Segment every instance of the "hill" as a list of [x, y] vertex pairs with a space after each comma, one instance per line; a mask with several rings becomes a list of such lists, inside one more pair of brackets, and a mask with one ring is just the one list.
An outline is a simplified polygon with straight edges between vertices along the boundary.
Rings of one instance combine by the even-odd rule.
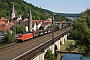
[[72, 13], [74, 14], [70, 13], [56, 13], [57, 15], [61, 15], [67, 17], [80, 17], [82, 15], [79, 13]]
[[[49, 11], [51, 10], [44, 9], [40, 7], [38, 7], [26, 2], [23, 0], [0, 0], [0, 17], [4, 17], [8, 18], [6, 17], [11, 16], [12, 8], [13, 4], [14, 4], [16, 15], [20, 15], [19, 14], [23, 17], [21, 18], [29, 18], [29, 12], [31, 9], [32, 15], [33, 20], [45, 20], [49, 18], [52, 18], [52, 13], [53, 13], [55, 12]], [[61, 13], [55, 13], [56, 14], [55, 19], [57, 21], [68, 20], [68, 18], [67, 20], [64, 13], [59, 14]]]
[[16, 14], [17, 15], [21, 14], [23, 18], [28, 18], [29, 17], [29, 13], [30, 9], [31, 9], [33, 17], [33, 19], [39, 19], [37, 20], [42, 19], [50, 18], [51, 16], [50, 15], [54, 12], [48, 11], [50, 10], [42, 9], [40, 6], [40, 8], [28, 3], [23, 0], [0, 0], [0, 17], [4, 16], [3, 17], [11, 16], [11, 12], [13, 4], [14, 4], [15, 8]]

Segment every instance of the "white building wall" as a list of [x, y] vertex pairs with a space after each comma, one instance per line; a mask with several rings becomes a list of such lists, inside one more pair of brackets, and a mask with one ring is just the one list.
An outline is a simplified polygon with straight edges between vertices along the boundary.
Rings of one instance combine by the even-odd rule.
[[26, 32], [28, 32], [28, 26], [26, 26]]
[[35, 22], [33, 30], [36, 31], [36, 24]]

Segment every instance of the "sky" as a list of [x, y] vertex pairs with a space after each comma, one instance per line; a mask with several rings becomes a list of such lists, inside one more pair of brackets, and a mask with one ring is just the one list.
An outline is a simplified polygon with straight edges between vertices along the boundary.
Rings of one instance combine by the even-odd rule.
[[32, 4], [38, 7], [42, 7], [41, 8], [49, 10], [54, 12], [61, 13], [80, 13], [84, 11], [85, 11], [85, 10], [90, 8], [90, 0], [23, 0], [26, 1], [28, 3]]

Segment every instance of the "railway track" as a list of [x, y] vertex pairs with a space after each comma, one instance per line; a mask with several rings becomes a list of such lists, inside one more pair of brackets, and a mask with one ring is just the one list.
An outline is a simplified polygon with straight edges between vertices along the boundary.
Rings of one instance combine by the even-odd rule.
[[[51, 39], [52, 39], [52, 33], [50, 33], [36, 38], [31, 39], [28, 41], [27, 41], [13, 45], [2, 49], [0, 49], [0, 60], [10, 60], [16, 57], [17, 56], [18, 56], [23, 53], [41, 44], [42, 43], [43, 43], [48, 40]], [[67, 28], [65, 29], [63, 29], [60, 31], [53, 32], [54, 36], [58, 35], [58, 33], [61, 33], [67, 29], [69, 29]]]
[[[10, 60], [11, 59], [11, 57], [14, 57], [13, 55], [17, 56], [16, 55], [22, 54], [21, 54], [34, 47], [34, 46], [36, 46], [44, 40], [44, 38], [48, 37], [45, 35], [30, 40], [25, 42], [22, 42], [23, 43], [16, 44], [12, 46], [0, 50], [0, 60], [6, 60], [7, 59], [7, 60]], [[29, 46], [30, 44], [33, 45], [33, 46]], [[14, 54], [13, 52], [15, 52]], [[19, 52], [19, 51], [21, 51]], [[3, 56], [3, 55], [5, 55]], [[46, 37], [45, 36], [46, 36]], [[42, 40], [43, 39], [43, 40]], [[42, 41], [41, 40], [42, 40]], [[38, 44], [37, 43], [38, 43]], [[12, 52], [12, 53], [11, 52]], [[16, 53], [17, 52], [17, 53]]]

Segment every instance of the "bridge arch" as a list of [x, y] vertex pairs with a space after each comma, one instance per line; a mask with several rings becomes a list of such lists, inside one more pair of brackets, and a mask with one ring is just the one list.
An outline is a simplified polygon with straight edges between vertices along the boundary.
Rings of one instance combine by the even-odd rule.
[[56, 44], [54, 46], [54, 50], [57, 50], [58, 48]]
[[55, 43], [54, 48], [54, 55], [57, 56], [56, 50], [58, 49], [57, 45]]

